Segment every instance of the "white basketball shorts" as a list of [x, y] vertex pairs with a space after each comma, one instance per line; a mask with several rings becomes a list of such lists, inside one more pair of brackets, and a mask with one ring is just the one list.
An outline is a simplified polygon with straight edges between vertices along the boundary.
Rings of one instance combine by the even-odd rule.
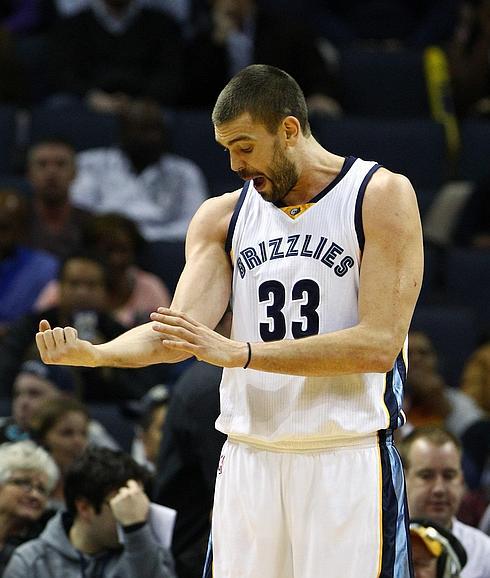
[[390, 434], [381, 431], [377, 436], [321, 450], [306, 450], [299, 452], [277, 452], [229, 440], [224, 445], [217, 473], [212, 528], [212, 538], [204, 576], [218, 578], [413, 578], [409, 553], [404, 480], [400, 458], [392, 444]]

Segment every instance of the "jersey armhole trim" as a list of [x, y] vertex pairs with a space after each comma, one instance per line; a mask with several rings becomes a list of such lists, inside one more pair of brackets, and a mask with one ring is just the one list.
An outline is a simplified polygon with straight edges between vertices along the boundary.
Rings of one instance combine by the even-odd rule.
[[229, 254], [231, 253], [233, 236], [237, 220], [241, 209], [248, 191], [250, 187], [251, 181], [247, 181], [244, 185], [241, 192], [238, 200], [233, 211], [229, 226], [225, 243], [225, 251]]
[[365, 192], [372, 175], [383, 166], [377, 163], [367, 172], [359, 188], [356, 201], [354, 221], [359, 245], [361, 252], [363, 252], [364, 248], [365, 239], [362, 216], [362, 209]]

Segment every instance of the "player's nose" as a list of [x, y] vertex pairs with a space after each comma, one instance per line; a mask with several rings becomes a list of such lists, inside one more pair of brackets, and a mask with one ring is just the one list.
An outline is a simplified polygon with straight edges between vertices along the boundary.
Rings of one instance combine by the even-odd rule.
[[230, 152], [230, 162], [231, 170], [238, 173], [239, 172], [244, 170], [246, 166], [243, 160], [238, 154]]

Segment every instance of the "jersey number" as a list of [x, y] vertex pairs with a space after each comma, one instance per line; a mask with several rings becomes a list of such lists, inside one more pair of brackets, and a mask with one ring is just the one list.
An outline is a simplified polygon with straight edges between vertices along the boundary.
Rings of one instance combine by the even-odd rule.
[[[258, 293], [260, 302], [272, 301], [266, 308], [267, 317], [272, 320], [272, 323], [259, 323], [261, 339], [265, 342], [283, 339], [286, 335], [286, 319], [282, 311], [286, 302], [286, 290], [283, 284], [275, 279], [262, 283], [259, 287]], [[303, 279], [296, 282], [292, 288], [291, 297], [293, 301], [303, 300], [306, 294], [306, 302], [300, 305], [300, 315], [303, 321], [292, 321], [291, 326], [292, 335], [295, 339], [319, 333], [319, 317], [317, 311], [320, 301], [320, 289], [317, 283], [310, 279]]]

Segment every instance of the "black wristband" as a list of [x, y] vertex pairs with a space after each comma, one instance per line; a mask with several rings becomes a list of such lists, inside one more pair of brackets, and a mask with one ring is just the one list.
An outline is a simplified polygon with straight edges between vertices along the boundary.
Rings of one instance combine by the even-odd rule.
[[251, 361], [252, 351], [250, 342], [245, 342], [247, 343], [248, 351], [248, 357], [246, 362], [244, 366], [243, 365], [243, 369], [247, 369]]

